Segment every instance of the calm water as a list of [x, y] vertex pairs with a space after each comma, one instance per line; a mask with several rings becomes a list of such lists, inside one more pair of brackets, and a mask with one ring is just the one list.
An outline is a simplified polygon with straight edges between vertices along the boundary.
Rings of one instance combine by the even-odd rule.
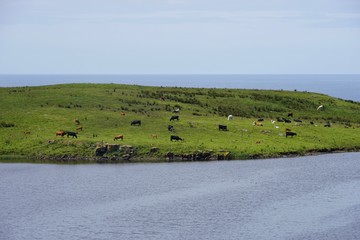
[[347, 100], [360, 101], [360, 75], [0, 75], [0, 87], [27, 86], [31, 86], [46, 85], [64, 83], [114, 83], [133, 84], [149, 86], [166, 86], [189, 87], [224, 88], [268, 89], [277, 90], [289, 90], [308, 91], [322, 93]]
[[56, 240], [63, 239], [198, 239], [212, 240], [217, 239], [327, 239], [360, 239], [360, 153], [347, 153], [298, 158], [219, 162], [143, 164], [93, 165], [10, 164], [4, 163], [0, 164], [0, 238], [9, 240], [32, 239]]

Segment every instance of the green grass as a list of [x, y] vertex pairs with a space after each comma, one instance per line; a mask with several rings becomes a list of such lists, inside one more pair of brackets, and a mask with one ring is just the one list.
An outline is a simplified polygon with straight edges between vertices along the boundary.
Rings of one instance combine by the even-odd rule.
[[[219, 154], [230, 153], [226, 158], [237, 159], [244, 159], [282, 156], [290, 153], [299, 155], [314, 152], [341, 150], [360, 150], [359, 136], [360, 130], [360, 103], [333, 98], [322, 94], [306, 92], [230, 89], [178, 88], [150, 87], [114, 84], [68, 84], [36, 87], [0, 88], [0, 142], [1, 146], [0, 155], [5, 156], [14, 155], [35, 158], [54, 158], [95, 159], [95, 147], [109, 144], [132, 145], [135, 149], [131, 159], [142, 161], [163, 161], [167, 153], [171, 152], [179, 156], [200, 151], [211, 152], [215, 156]], [[294, 122], [286, 124], [278, 122], [272, 124], [269, 120], [278, 117], [287, 117], [287, 112], [293, 112], [294, 118], [303, 120], [302, 126], [295, 126]], [[166, 129], [169, 123], [177, 129], [175, 134], [186, 140], [182, 142], [170, 142], [170, 132]], [[78, 132], [78, 138], [56, 137], [54, 132], [60, 130]], [[172, 110], [180, 108], [180, 121], [169, 122]], [[298, 136], [285, 138], [285, 128], [291, 128]], [[108, 157], [121, 158], [123, 152], [109, 152], [104, 155]], [[257, 127], [251, 123], [258, 118], [264, 118], [263, 127]], [[114, 135], [124, 134], [124, 141], [113, 142]], [[130, 122], [136, 119], [143, 121], [141, 126], [130, 126]], [[229, 130], [225, 132], [217, 130], [219, 124], [227, 125]], [[78, 119], [84, 131], [78, 131], [74, 119]], [[148, 153], [154, 146], [160, 150], [155, 153]], [[324, 111], [315, 110], [320, 104], [324, 105]], [[230, 114], [235, 116], [231, 122], [225, 117]], [[331, 128], [322, 127], [327, 122], [331, 122]], [[152, 138], [151, 134], [157, 134], [157, 139]], [[315, 125], [310, 124], [311, 120]]]

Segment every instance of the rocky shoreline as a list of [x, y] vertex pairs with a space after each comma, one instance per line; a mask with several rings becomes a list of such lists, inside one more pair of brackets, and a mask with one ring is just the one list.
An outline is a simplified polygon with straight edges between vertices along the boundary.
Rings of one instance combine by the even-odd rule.
[[209, 151], [196, 151], [192, 153], [178, 153], [168, 152], [161, 156], [155, 155], [151, 152], [145, 155], [137, 155], [133, 147], [127, 146], [124, 152], [115, 151], [115, 154], [107, 155], [103, 154], [98, 156], [88, 157], [73, 155], [67, 155], [49, 156], [45, 155], [37, 156], [2, 156], [0, 161], [13, 162], [23, 162], [46, 163], [80, 164], [111, 163], [137, 163], [160, 162], [183, 162], [206, 161], [251, 160], [261, 159], [280, 158], [289, 158], [305, 156], [314, 156], [324, 154], [354, 152], [360, 152], [360, 148], [337, 148], [315, 149], [303, 152], [288, 152], [269, 154], [264, 154], [244, 155], [240, 157], [237, 157], [230, 152], [226, 151], [216, 153]]

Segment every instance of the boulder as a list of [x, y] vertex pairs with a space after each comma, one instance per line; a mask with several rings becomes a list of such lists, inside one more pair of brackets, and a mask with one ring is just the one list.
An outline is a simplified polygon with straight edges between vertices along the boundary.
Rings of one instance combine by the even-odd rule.
[[108, 144], [107, 146], [106, 144], [107, 150], [107, 151], [112, 152], [118, 151], [120, 149], [120, 145], [118, 144]]
[[121, 146], [120, 147], [120, 151], [121, 151], [126, 154], [133, 154], [134, 152], [134, 147], [130, 145], [123, 145]]
[[105, 146], [99, 146], [101, 147], [97, 147], [95, 150], [96, 157], [97, 156], [103, 156], [107, 151], [107, 147]]
[[159, 151], [159, 148], [157, 147], [153, 147], [150, 149], [150, 153], [155, 153]]
[[173, 160], [174, 156], [175, 156], [174, 153], [170, 152], [168, 152], [165, 154], [165, 158], [169, 161]]

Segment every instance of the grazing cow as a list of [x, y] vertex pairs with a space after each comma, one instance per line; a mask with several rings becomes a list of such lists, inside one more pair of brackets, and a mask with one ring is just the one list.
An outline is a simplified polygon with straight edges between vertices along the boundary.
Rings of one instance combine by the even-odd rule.
[[331, 127], [331, 124], [329, 122], [325, 124], [324, 127]]
[[77, 125], [80, 125], [80, 121], [78, 119], [74, 119], [74, 123]]
[[291, 120], [289, 120], [285, 118], [283, 118], [284, 122], [287, 123], [291, 123]]
[[67, 136], [67, 137], [72, 136], [74, 139], [74, 137], [77, 138], [77, 133], [73, 132], [66, 132]]
[[120, 112], [121, 117], [122, 116], [125, 116], [125, 112]]
[[277, 121], [279, 122], [283, 122], [285, 121], [281, 118], [277, 117]]
[[184, 139], [180, 137], [175, 135], [171, 135], [170, 137], [170, 141], [183, 141]]
[[218, 129], [224, 131], [228, 131], [227, 126], [225, 125], [220, 125], [219, 124]]
[[122, 135], [118, 135], [114, 137], [114, 141], [117, 140], [123, 140], [124, 136]]
[[312, 121], [309, 122], [311, 123], [309, 124], [314, 125], [314, 122]]
[[319, 111], [324, 109], [324, 107], [325, 106], [321, 105], [319, 107], [318, 105], [317, 111]]
[[173, 113], [180, 113], [180, 109], [178, 108], [174, 110], [173, 109]]
[[157, 139], [157, 134], [152, 134], [150, 135], [152, 139]]
[[168, 125], [168, 131], [175, 132], [175, 130], [173, 126], [172, 125]]
[[301, 123], [302, 121], [298, 119], [294, 119], [295, 122]]
[[170, 121], [177, 120], [179, 120], [179, 116], [171, 116]]
[[83, 129], [83, 127], [81, 126], [77, 127], [76, 130], [79, 131], [79, 130], [82, 131]]
[[272, 125], [273, 124], [277, 121], [273, 120], [270, 120]]
[[263, 124], [259, 122], [254, 121], [253, 124], [255, 126], [263, 126]]
[[131, 122], [131, 126], [135, 125], [140, 126], [141, 126], [141, 120], [134, 120], [132, 121]]
[[67, 134], [66, 133], [65, 131], [56, 131], [56, 136], [60, 136], [62, 137]]
[[289, 117], [293, 117], [293, 113], [292, 112], [288, 113], [287, 117], [288, 116]]
[[289, 135], [290, 136], [292, 137], [298, 135], [294, 132], [288, 131], [286, 133], [286, 139]]
[[262, 118], [260, 118], [256, 121], [261, 122], [265, 120]]
[[228, 115], [227, 120], [232, 120], [233, 119], [233, 115]]

